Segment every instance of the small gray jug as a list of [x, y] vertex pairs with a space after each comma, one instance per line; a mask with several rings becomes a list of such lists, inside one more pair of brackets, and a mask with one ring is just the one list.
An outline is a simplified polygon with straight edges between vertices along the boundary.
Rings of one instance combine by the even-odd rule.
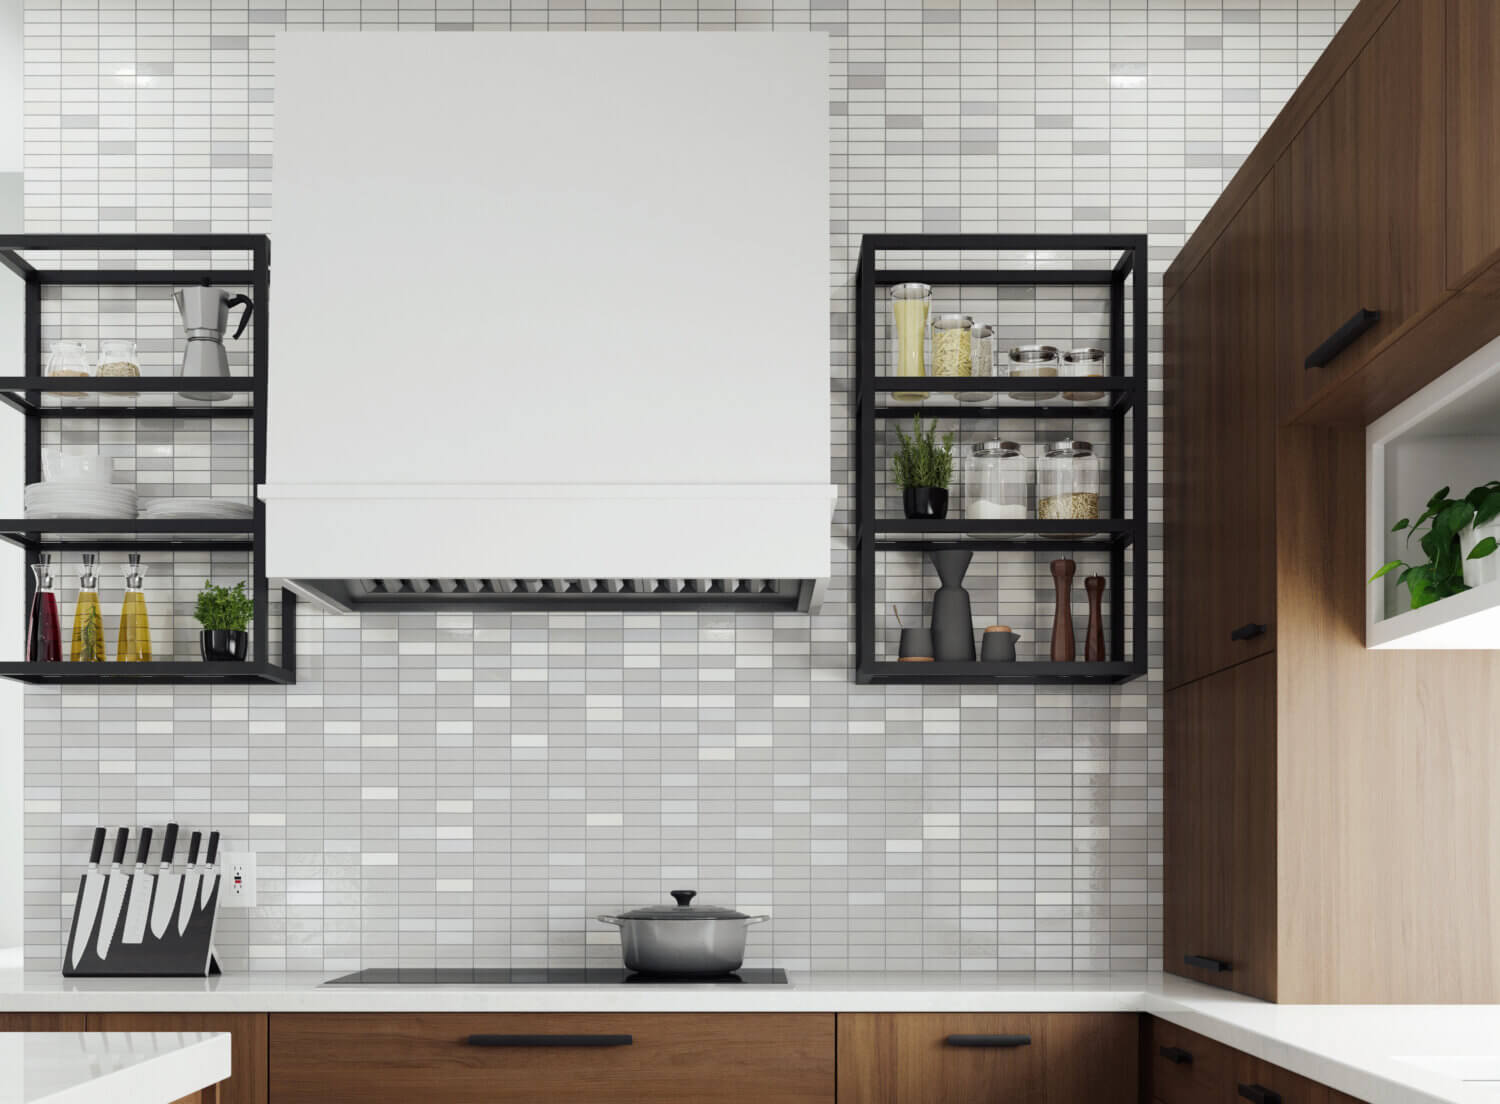
[[976, 659], [970, 598], [960, 583], [974, 555], [971, 549], [951, 548], [933, 551], [929, 554], [941, 582], [933, 598], [931, 624], [935, 659], [939, 662], [972, 662]]

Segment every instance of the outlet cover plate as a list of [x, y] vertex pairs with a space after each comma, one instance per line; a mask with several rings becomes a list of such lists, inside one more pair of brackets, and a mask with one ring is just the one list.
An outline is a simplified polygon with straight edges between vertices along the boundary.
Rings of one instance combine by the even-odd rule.
[[222, 882], [219, 897], [221, 906], [227, 909], [247, 909], [256, 907], [256, 873], [255, 854], [250, 852], [226, 852], [222, 855], [221, 874]]

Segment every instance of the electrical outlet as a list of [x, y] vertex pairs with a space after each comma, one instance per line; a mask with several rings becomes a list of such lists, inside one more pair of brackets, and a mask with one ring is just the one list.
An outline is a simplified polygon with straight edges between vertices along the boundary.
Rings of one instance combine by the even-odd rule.
[[256, 907], [256, 857], [253, 852], [225, 852], [221, 857], [221, 885], [219, 895], [220, 904], [227, 909], [247, 909]]

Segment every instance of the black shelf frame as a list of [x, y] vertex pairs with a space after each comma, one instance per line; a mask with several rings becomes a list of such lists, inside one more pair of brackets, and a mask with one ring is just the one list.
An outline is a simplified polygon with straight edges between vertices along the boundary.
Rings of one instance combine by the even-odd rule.
[[[1143, 234], [872, 234], [862, 236], [856, 277], [856, 681], [862, 683], [1121, 684], [1146, 673], [1148, 652], [1148, 237]], [[923, 552], [957, 545], [979, 551], [1109, 550], [1109, 584], [1106, 610], [1107, 662], [917, 663], [875, 660], [876, 554], [893, 551]], [[1050, 402], [1030, 405], [882, 403], [879, 397], [920, 387], [941, 392], [1058, 391], [1058, 381], [1054, 379], [932, 378], [919, 386], [909, 377], [876, 376], [876, 314], [878, 289], [912, 281], [936, 286], [1099, 286], [1109, 288], [1109, 376], [1088, 381], [1088, 389], [1106, 392], [1107, 402], [1062, 405]], [[945, 519], [942, 522], [877, 516], [875, 452], [881, 422], [920, 414], [966, 421], [1098, 419], [1106, 430], [1110, 500], [1116, 513], [1126, 511], [1126, 434], [1129, 429], [1133, 443], [1132, 481], [1127, 513], [1087, 523], [1030, 519], [1020, 521]], [[1115, 257], [1110, 267], [1054, 269], [876, 267], [880, 251], [1107, 252]], [[1132, 551], [1129, 574], [1132, 631], [1126, 650], [1126, 550]], [[1128, 351], [1124, 325], [1129, 310], [1132, 326]]]
[[[24, 416], [24, 480], [28, 485], [42, 479], [42, 420], [51, 418], [148, 419], [249, 418], [252, 424], [252, 516], [244, 519], [0, 519], [0, 538], [33, 553], [70, 550], [111, 551], [240, 550], [252, 553], [252, 659], [245, 662], [154, 661], [147, 663], [0, 663], [0, 676], [31, 684], [293, 684], [296, 680], [296, 595], [281, 589], [281, 662], [269, 661], [270, 586], [265, 573], [266, 532], [265, 508], [254, 492], [266, 479], [266, 451], [269, 333], [270, 238], [263, 234], [0, 234], [0, 267], [22, 279], [25, 289], [24, 355], [26, 375], [0, 377], [0, 403]], [[169, 405], [89, 404], [70, 394], [72, 402], [44, 403], [43, 396], [63, 392], [93, 395], [175, 393], [185, 385], [179, 378], [48, 378], [42, 374], [41, 306], [43, 286], [190, 286], [206, 282], [250, 288], [254, 304], [251, 376], [215, 381], [192, 380], [192, 390], [249, 398], [232, 406], [186, 400]], [[231, 252], [250, 255], [252, 268], [37, 268], [23, 254], [38, 252], [198, 253]], [[26, 570], [22, 633], [36, 585], [28, 566]]]

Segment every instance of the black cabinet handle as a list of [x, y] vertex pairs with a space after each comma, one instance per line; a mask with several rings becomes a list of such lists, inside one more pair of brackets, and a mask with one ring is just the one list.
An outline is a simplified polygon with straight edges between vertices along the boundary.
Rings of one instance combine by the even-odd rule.
[[1249, 640], [1264, 634], [1268, 628], [1265, 624], [1249, 623], [1234, 629], [1231, 633], [1231, 639], [1235, 641], [1242, 641]]
[[1230, 972], [1231, 968], [1228, 962], [1208, 957], [1191, 954], [1187, 954], [1183, 957], [1185, 964], [1192, 967], [1217, 972]]
[[609, 1047], [628, 1046], [633, 1044], [633, 1036], [628, 1034], [573, 1035], [560, 1034], [474, 1034], [467, 1037], [467, 1045], [491, 1047]]
[[1257, 1084], [1249, 1084], [1239, 1083], [1238, 1088], [1238, 1096], [1257, 1104], [1282, 1104], [1282, 1098], [1280, 1094]]
[[1191, 1064], [1193, 1059], [1190, 1052], [1179, 1047], [1171, 1046], [1163, 1046], [1159, 1048], [1160, 1056], [1175, 1064]]
[[1030, 1045], [1031, 1036], [1023, 1034], [983, 1034], [979, 1035], [955, 1034], [946, 1036], [945, 1044], [949, 1046], [964, 1047], [1012, 1048]]
[[1323, 368], [1339, 355], [1359, 337], [1378, 322], [1382, 316], [1380, 311], [1361, 308], [1329, 337], [1305, 358], [1304, 369]]

